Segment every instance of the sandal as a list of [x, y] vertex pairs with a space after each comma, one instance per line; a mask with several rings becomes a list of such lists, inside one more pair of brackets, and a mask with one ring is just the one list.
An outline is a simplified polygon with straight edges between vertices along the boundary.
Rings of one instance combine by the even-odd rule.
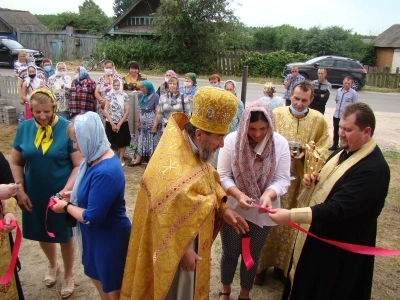
[[229, 292], [221, 292], [220, 290], [219, 294], [219, 298], [218, 299], [222, 296], [228, 296], [229, 299], [230, 293], [231, 292], [227, 293]]
[[60, 271], [60, 267], [57, 263], [57, 267], [53, 268], [48, 267], [45, 275], [44, 282], [47, 287], [52, 287], [57, 281], [57, 276], [59, 275]]
[[64, 279], [61, 289], [60, 296], [61, 294], [61, 298], [66, 299], [70, 297], [73, 294], [74, 290], [74, 277], [70, 277], [72, 278], [68, 281], [67, 281]]

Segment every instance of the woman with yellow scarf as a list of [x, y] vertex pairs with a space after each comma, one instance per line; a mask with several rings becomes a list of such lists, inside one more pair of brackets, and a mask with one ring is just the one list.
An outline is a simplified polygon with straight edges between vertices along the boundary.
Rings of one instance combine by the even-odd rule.
[[[71, 140], [67, 137], [66, 132], [69, 121], [55, 115], [57, 109], [56, 98], [48, 88], [40, 88], [33, 91], [30, 98], [30, 109], [34, 118], [23, 122], [19, 126], [14, 139], [10, 164], [15, 182], [22, 183], [17, 195], [18, 204], [22, 210], [22, 216], [23, 238], [38, 241], [48, 260], [48, 265], [44, 280], [45, 286], [50, 287], [56, 283], [60, 268], [57, 258], [57, 247], [56, 243], [60, 243], [64, 269], [64, 279], [61, 289], [61, 297], [66, 298], [72, 294], [74, 289], [73, 267], [74, 255], [74, 245], [71, 228], [67, 227], [64, 214], [57, 214], [49, 210], [46, 221], [46, 209], [50, 197], [65, 190], [71, 190], [73, 186], [79, 166], [83, 159], [80, 153], [75, 150]], [[48, 236], [47, 230], [54, 233], [55, 237]]]

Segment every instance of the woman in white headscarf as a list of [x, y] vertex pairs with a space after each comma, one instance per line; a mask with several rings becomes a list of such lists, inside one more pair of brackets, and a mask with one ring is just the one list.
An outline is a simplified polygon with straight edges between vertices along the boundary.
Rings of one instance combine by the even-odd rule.
[[125, 164], [124, 159], [124, 155], [126, 147], [130, 145], [130, 141], [131, 137], [128, 123], [129, 107], [129, 98], [127, 94], [123, 91], [123, 84], [121, 79], [113, 79], [113, 87], [111, 91], [106, 96], [106, 101], [105, 105], [104, 114], [106, 118], [105, 130], [107, 137], [113, 148], [118, 149], [119, 157], [122, 166], [126, 165]]
[[56, 97], [57, 101], [58, 109], [56, 113], [59, 117], [62, 117], [69, 120], [69, 99], [70, 91], [72, 80], [70, 76], [65, 72], [67, 71], [65, 62], [59, 62], [56, 66], [55, 74], [51, 76], [48, 80], [47, 84], [48, 88], [52, 90]]
[[66, 192], [61, 194], [64, 200], [56, 200], [56, 204], [51, 208], [58, 213], [66, 212], [78, 221], [77, 230], [77, 240], [82, 252], [82, 262], [85, 274], [90, 277], [98, 291], [101, 299], [119, 299], [127, 249], [131, 227], [131, 223], [127, 217], [124, 197], [125, 187], [125, 177], [119, 159], [110, 148], [100, 117], [95, 112], [89, 112], [77, 116], [68, 127], [67, 131], [68, 135], [73, 142], [75, 148], [79, 150], [85, 159], [80, 166], [72, 192]]
[[31, 65], [27, 67], [27, 72], [28, 76], [25, 79], [22, 85], [22, 89], [20, 91], [20, 101], [21, 105], [24, 105], [25, 109], [25, 120], [31, 119], [32, 115], [31, 110], [29, 104], [30, 100], [30, 96], [35, 89], [44, 86], [44, 81], [39, 78], [36, 66], [32, 65]]

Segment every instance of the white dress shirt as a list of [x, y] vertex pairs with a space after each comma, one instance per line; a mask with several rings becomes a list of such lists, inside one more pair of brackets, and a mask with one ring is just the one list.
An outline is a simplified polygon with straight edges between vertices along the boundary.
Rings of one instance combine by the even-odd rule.
[[[276, 169], [271, 184], [265, 187], [261, 187], [261, 190], [273, 189], [277, 195], [277, 199], [272, 202], [272, 208], [280, 208], [280, 196], [286, 193], [290, 183], [290, 165], [291, 161], [288, 141], [281, 135], [275, 132], [273, 135], [274, 140], [276, 161]], [[237, 133], [236, 130], [225, 137], [224, 142], [224, 147], [219, 150], [217, 170], [220, 176], [221, 184], [226, 192], [231, 186], [236, 186], [232, 168], [232, 160], [234, 156]], [[240, 208], [238, 201], [231, 196], [228, 196], [227, 205], [247, 220], [261, 227], [266, 226], [275, 226], [276, 224], [269, 217], [266, 213], [258, 214], [258, 209], [254, 208], [247, 210]], [[259, 199], [255, 199], [259, 205]], [[243, 190], [242, 192], [246, 194]]]

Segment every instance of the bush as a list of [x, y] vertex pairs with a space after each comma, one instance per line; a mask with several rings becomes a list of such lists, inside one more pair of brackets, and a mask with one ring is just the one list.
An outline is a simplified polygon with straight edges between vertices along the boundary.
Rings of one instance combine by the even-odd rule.
[[276, 77], [280, 77], [284, 66], [288, 63], [305, 61], [311, 58], [306, 54], [300, 53], [296, 53], [288, 52], [284, 50], [280, 50], [280, 51], [268, 53], [269, 54], [261, 54], [257, 52], [245, 52], [242, 60], [240, 61], [237, 69], [241, 71], [243, 66], [249, 66], [249, 75], [254, 76]]

